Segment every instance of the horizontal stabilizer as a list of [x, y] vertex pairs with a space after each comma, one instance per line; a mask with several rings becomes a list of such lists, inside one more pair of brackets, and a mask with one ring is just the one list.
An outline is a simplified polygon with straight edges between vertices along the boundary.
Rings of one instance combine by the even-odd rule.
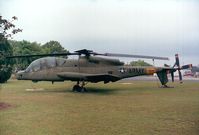
[[187, 64], [189, 65], [184, 65], [180, 68], [183, 70], [184, 69], [191, 69], [192, 68], [192, 64]]

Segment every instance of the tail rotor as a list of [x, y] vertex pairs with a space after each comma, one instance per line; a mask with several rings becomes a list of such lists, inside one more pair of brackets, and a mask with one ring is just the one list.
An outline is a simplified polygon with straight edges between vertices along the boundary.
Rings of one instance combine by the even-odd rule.
[[[182, 68], [180, 65], [179, 56], [177, 53], [175, 56], [175, 63], [173, 67], [175, 70], [175, 71], [171, 71], [172, 82], [174, 82], [174, 72], [177, 70], [178, 70], [179, 78], [180, 83], [184, 83], [182, 81], [182, 75], [181, 70], [192, 68], [192, 64], [187, 65], [183, 65]], [[175, 68], [176, 67], [178, 68]]]
[[[177, 67], [176, 71], [177, 70], [178, 70], [179, 80], [181, 84], [182, 82], [182, 76], [181, 69], [180, 65], [179, 56], [178, 54], [175, 54], [175, 63], [173, 67], [173, 69], [176, 65]], [[174, 83], [174, 72], [171, 72], [172, 80]]]
[[185, 65], [181, 66], [180, 65], [178, 54], [176, 54], [175, 57], [175, 65], [174, 63], [173, 67], [169, 67], [171, 66], [165, 64], [164, 67], [165, 68], [162, 68], [158, 73], [157, 71], [157, 75], [160, 81], [164, 88], [165, 87], [169, 87], [165, 84], [167, 84], [168, 80], [167, 74], [171, 74], [171, 78], [173, 83], [174, 81], [174, 74], [177, 70], [178, 71], [180, 83], [182, 83], [182, 75], [181, 70], [187, 69], [191, 69], [192, 68], [192, 64]]

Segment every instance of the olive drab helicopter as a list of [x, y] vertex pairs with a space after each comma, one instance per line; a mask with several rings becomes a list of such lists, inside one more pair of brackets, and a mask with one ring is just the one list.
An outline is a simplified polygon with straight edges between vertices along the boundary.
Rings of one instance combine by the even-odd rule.
[[[102, 81], [105, 83], [114, 82], [126, 78], [145, 75], [152, 75], [156, 73], [161, 83], [164, 87], [168, 87], [167, 86], [168, 79], [167, 74], [171, 74], [172, 80], [174, 82], [174, 72], [178, 71], [179, 75], [179, 80], [182, 81], [182, 77], [181, 70], [193, 67], [191, 64], [180, 67], [179, 59], [177, 54], [175, 55], [176, 61], [173, 67], [166, 66], [162, 67], [148, 66], [149, 67], [141, 66], [134, 66], [126, 65], [122, 62], [116, 59], [104, 58], [107, 57], [122, 57], [139, 58], [156, 60], [170, 60], [165, 57], [161, 57], [138, 55], [121, 54], [111, 53], [97, 53], [90, 50], [82, 49], [84, 50], [78, 50], [73, 53], [67, 52], [69, 53], [42, 54], [29, 55], [7, 56], [8, 59], [13, 58], [43, 57], [38, 59], [37, 59], [30, 64], [25, 70], [17, 72], [16, 77], [19, 80], [32, 80], [33, 82], [44, 81], [48, 81], [55, 82], [68, 80], [78, 82], [73, 86], [73, 91], [77, 91], [79, 92], [86, 91], [85, 86], [87, 82], [96, 83]], [[70, 55], [76, 55], [80, 57], [77, 59], [68, 59], [57, 56], [68, 56]], [[98, 57], [102, 55], [104, 57]]]

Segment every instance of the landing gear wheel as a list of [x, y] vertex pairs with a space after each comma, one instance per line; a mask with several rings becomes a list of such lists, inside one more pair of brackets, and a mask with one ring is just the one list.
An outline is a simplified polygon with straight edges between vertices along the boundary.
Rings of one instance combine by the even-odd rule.
[[76, 92], [74, 91], [80, 92], [81, 90], [80, 86], [78, 85], [74, 85], [74, 86], [72, 90], [72, 91]]
[[86, 85], [84, 81], [82, 83], [80, 87], [79, 82], [79, 80], [76, 85], [75, 84], [72, 90], [74, 92], [87, 92], [86, 88], [84, 86]]
[[87, 91], [85, 87], [81, 87], [81, 92], [87, 92]]

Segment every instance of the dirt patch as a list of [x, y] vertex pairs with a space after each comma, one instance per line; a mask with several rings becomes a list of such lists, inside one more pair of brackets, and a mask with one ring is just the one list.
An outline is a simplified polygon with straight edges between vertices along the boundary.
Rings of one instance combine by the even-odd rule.
[[10, 108], [11, 107], [13, 106], [7, 103], [1, 102], [0, 103], [0, 111], [6, 109]]
[[37, 91], [44, 91], [44, 89], [42, 88], [34, 88], [32, 89], [26, 89], [26, 91], [34, 91], [32, 92]]

